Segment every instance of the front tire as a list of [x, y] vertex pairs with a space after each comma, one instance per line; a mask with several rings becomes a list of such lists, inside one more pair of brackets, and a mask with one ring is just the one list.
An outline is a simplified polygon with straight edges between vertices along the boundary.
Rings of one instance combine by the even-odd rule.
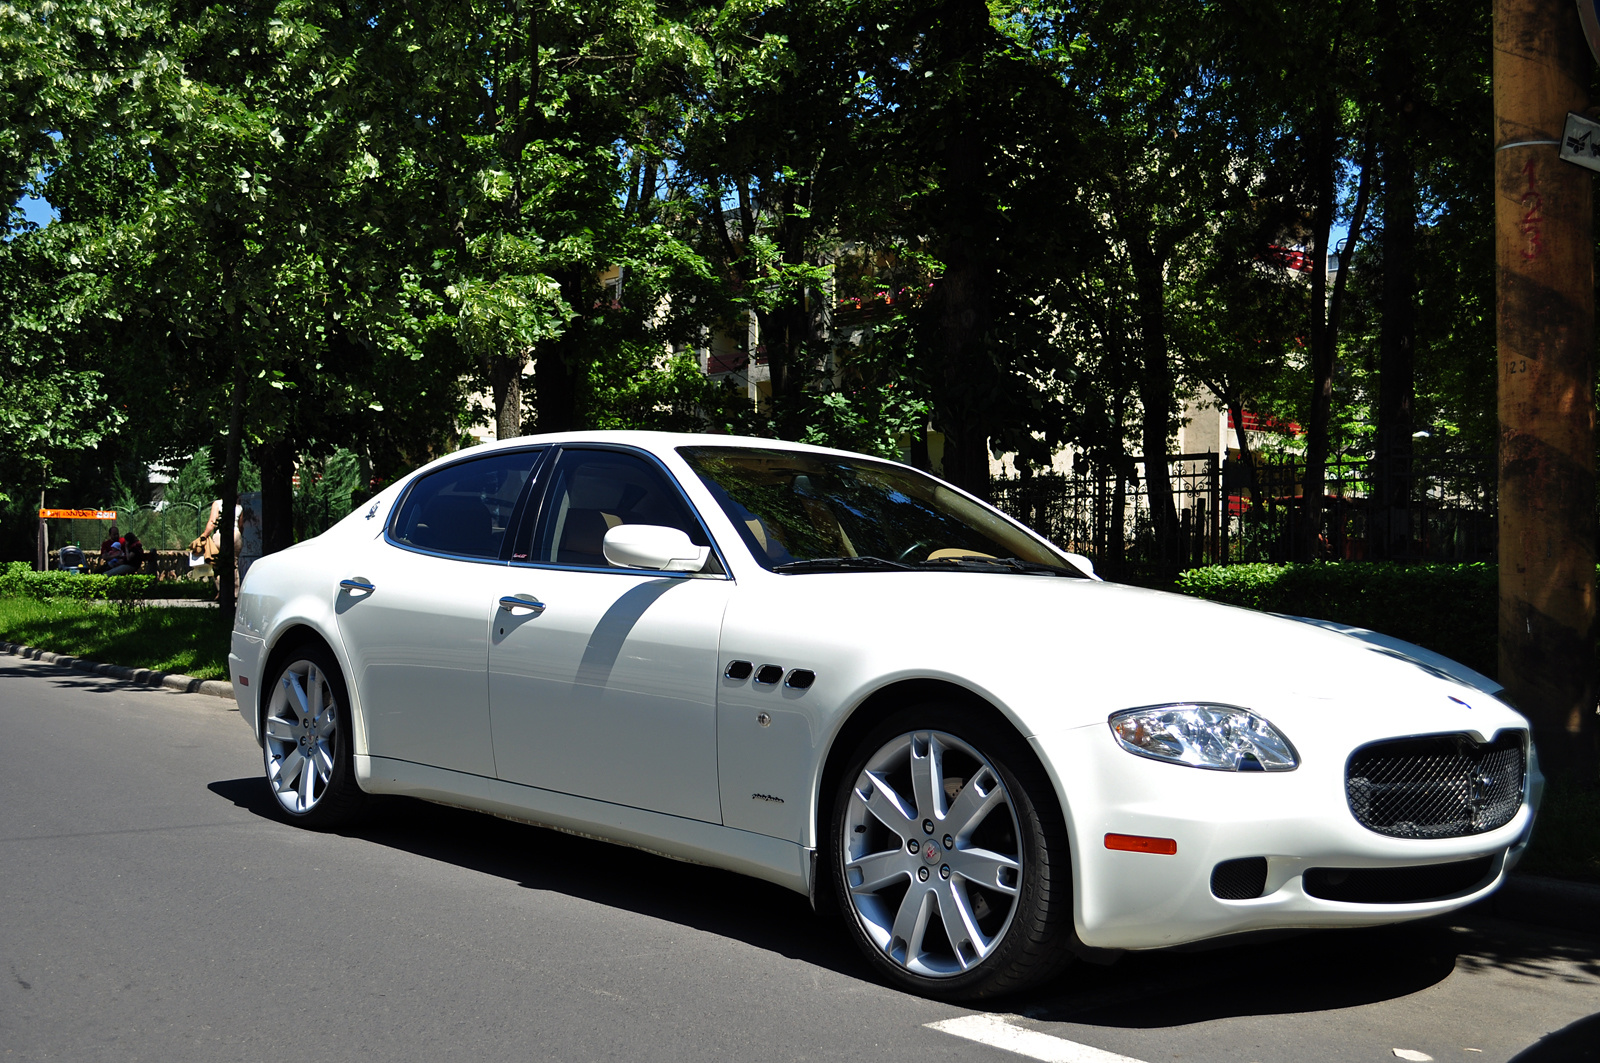
[[321, 829], [353, 822], [364, 810], [366, 798], [355, 782], [347, 690], [341, 672], [331, 653], [323, 646], [312, 644], [293, 649], [275, 675], [263, 723], [263, 753], [266, 778], [280, 810], [293, 821]]
[[898, 712], [864, 737], [843, 775], [831, 806], [829, 869], [835, 898], [851, 934], [874, 968], [889, 981], [918, 994], [955, 1001], [1018, 991], [1054, 975], [1071, 960], [1071, 879], [1066, 832], [1046, 777], [1021, 738], [1002, 724], [993, 724], [968, 708], [932, 703]]

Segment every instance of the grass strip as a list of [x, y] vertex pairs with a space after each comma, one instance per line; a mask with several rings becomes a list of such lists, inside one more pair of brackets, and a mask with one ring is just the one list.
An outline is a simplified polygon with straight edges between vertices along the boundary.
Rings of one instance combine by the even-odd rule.
[[103, 604], [56, 599], [44, 601], [8, 596], [0, 598], [0, 640], [105, 663], [185, 675], [201, 679], [226, 680], [230, 629], [218, 609], [152, 606], [130, 610]]

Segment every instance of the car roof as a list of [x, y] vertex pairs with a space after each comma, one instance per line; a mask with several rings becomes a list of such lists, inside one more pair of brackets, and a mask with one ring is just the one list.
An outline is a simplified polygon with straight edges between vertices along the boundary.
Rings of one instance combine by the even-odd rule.
[[446, 457], [455, 458], [470, 451], [484, 453], [521, 446], [569, 443], [606, 443], [632, 446], [658, 453], [665, 453], [684, 446], [707, 446], [758, 449], [777, 449], [826, 455], [900, 463], [866, 454], [778, 439], [705, 433], [684, 433], [638, 430], [591, 430], [531, 435], [496, 441], [453, 453]]

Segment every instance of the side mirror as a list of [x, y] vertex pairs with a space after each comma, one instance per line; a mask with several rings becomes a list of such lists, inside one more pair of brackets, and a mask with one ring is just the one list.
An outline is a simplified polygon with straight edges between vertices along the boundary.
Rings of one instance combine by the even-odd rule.
[[1092, 580], [1103, 581], [1096, 573], [1093, 563], [1087, 556], [1072, 552], [1067, 552], [1065, 556], [1072, 565], [1081, 571]]
[[602, 550], [607, 561], [615, 566], [678, 572], [700, 572], [710, 556], [710, 548], [695, 546], [683, 531], [670, 527], [639, 524], [625, 524], [610, 529], [604, 536]]

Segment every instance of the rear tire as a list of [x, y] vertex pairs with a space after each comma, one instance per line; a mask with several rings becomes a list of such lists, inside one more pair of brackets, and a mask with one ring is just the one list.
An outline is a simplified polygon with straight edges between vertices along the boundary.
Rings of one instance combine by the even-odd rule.
[[950, 1000], [968, 1000], [1018, 991], [1055, 975], [1071, 961], [1072, 912], [1070, 859], [1066, 831], [1047, 778], [1019, 735], [963, 706], [931, 702], [896, 712], [861, 740], [832, 798], [827, 863], [833, 894], [851, 935], [875, 969], [890, 982], [918, 994]]
[[354, 822], [365, 810], [368, 799], [355, 782], [347, 689], [339, 667], [328, 648], [314, 643], [300, 646], [288, 653], [274, 675], [263, 720], [263, 754], [266, 779], [280, 810], [292, 821], [322, 830]]

